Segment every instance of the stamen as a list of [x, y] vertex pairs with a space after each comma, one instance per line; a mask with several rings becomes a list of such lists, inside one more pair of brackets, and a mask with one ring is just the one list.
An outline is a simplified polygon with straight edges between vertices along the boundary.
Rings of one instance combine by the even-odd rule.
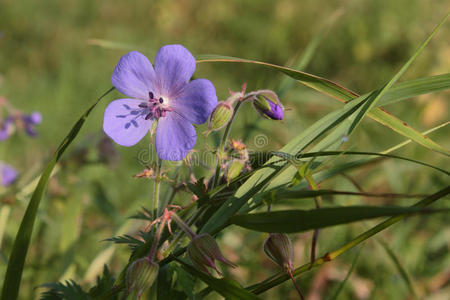
[[153, 92], [149, 92], [149, 99], [154, 99], [154, 95]]
[[142, 103], [138, 105], [140, 108], [146, 108], [149, 106], [145, 103]]
[[161, 105], [164, 101], [162, 97], [159, 98], [159, 103], [161, 103]]
[[145, 118], [145, 120], [147, 120], [151, 118], [152, 117], [152, 113], [148, 113]]

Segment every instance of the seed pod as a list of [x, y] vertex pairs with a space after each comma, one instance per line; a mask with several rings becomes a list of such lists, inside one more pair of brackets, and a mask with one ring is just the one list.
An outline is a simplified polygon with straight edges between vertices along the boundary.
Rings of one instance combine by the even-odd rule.
[[216, 242], [213, 237], [208, 234], [201, 234], [193, 238], [187, 249], [187, 254], [192, 263], [198, 268], [212, 276], [207, 267], [214, 269], [221, 276], [221, 272], [216, 268], [215, 259], [232, 267], [235, 267], [235, 265], [225, 258], [222, 254]]
[[209, 119], [208, 120], [208, 127], [209, 131], [217, 131], [227, 125], [230, 120], [232, 116], [234, 111], [232, 106], [226, 101], [222, 101], [218, 103], [218, 104], [214, 109], [210, 115]]
[[263, 117], [275, 120], [282, 120], [284, 115], [284, 109], [281, 104], [276, 93], [270, 90], [262, 90], [254, 92], [253, 105], [256, 111]]
[[132, 299], [139, 299], [144, 291], [148, 288], [152, 286], [158, 274], [159, 269], [159, 265], [157, 263], [150, 261], [150, 259], [146, 257], [137, 260], [132, 263], [128, 268], [126, 274], [126, 284], [128, 292]]
[[270, 259], [280, 266], [286, 270], [292, 270], [293, 268], [292, 262], [294, 254], [293, 247], [291, 241], [287, 235], [282, 233], [271, 233], [264, 243], [264, 251]]

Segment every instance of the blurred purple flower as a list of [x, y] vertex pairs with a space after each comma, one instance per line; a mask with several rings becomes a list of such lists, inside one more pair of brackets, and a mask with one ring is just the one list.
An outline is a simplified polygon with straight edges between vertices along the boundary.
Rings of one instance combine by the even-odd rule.
[[0, 161], [0, 181], [2, 186], [8, 186], [15, 182], [18, 176], [18, 173], [16, 169], [9, 165], [5, 163]]
[[37, 134], [34, 127], [42, 122], [42, 115], [38, 112], [33, 112], [28, 115], [23, 115], [22, 118], [23, 121], [25, 126], [25, 130], [28, 135], [32, 137], [36, 136]]
[[156, 132], [155, 147], [160, 159], [176, 161], [183, 159], [194, 146], [196, 141], [196, 132], [193, 124], [203, 124], [217, 104], [217, 98], [214, 86], [208, 79], [196, 79], [189, 82], [195, 70], [196, 63], [195, 59], [187, 49], [180, 45], [168, 45], [161, 48], [155, 56], [154, 68], [144, 55], [135, 51], [129, 53], [121, 58], [114, 71], [111, 82], [118, 91], [134, 99], [121, 99], [111, 102], [105, 111], [103, 127], [105, 133], [117, 143], [124, 146], [133, 146], [143, 138], [150, 129], [153, 121], [158, 120]]
[[1, 141], [5, 140], [11, 136], [13, 129], [13, 121], [14, 121], [12, 117], [8, 117], [2, 122], [4, 123], [0, 123], [0, 141]]

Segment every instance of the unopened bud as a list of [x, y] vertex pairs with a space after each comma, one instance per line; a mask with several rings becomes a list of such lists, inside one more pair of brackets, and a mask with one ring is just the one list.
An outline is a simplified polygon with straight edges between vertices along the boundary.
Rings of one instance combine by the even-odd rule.
[[217, 268], [215, 264], [215, 259], [230, 266], [235, 268], [235, 265], [225, 258], [222, 254], [216, 242], [213, 237], [208, 234], [200, 234], [193, 238], [187, 249], [187, 254], [189, 258], [194, 265], [196, 267], [212, 276], [207, 267], [214, 269], [220, 276], [222, 274]]
[[232, 116], [234, 111], [232, 106], [227, 102], [226, 101], [222, 101], [218, 103], [218, 104], [214, 109], [211, 114], [208, 121], [208, 127], [209, 131], [215, 131], [219, 130], [228, 124]]
[[145, 257], [137, 260], [132, 263], [128, 268], [126, 274], [126, 284], [129, 295], [131, 295], [132, 299], [139, 299], [143, 292], [148, 288], [152, 286], [158, 274], [159, 269], [159, 265], [157, 263], [150, 261], [149, 257]]
[[227, 172], [226, 179], [228, 184], [235, 178], [240, 174], [245, 164], [243, 161], [239, 160], [234, 160], [229, 167]]
[[270, 259], [283, 268], [287, 270], [292, 270], [293, 268], [292, 262], [294, 254], [293, 247], [291, 241], [287, 235], [282, 233], [271, 233], [264, 243], [264, 251]]
[[254, 93], [253, 105], [255, 109], [261, 116], [275, 120], [282, 120], [284, 115], [284, 110], [280, 102], [276, 93], [270, 90], [262, 90]]

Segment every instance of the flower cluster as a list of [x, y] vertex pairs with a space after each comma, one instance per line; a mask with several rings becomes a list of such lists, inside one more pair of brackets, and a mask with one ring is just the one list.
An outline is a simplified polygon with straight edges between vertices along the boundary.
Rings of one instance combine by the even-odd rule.
[[18, 110], [14, 108], [9, 104], [5, 98], [0, 98], [0, 108], [5, 107], [8, 113], [5, 119], [3, 121], [0, 114], [0, 141], [3, 141], [7, 139], [17, 130], [24, 130], [27, 135], [31, 137], [37, 136], [37, 133], [34, 127], [42, 122], [42, 115], [38, 112], [33, 112], [29, 114], [25, 114]]

